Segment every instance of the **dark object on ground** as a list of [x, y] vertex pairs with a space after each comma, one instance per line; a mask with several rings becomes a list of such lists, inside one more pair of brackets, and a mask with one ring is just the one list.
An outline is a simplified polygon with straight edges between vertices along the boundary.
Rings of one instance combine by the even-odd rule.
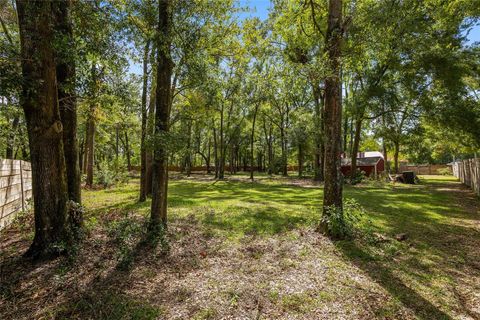
[[418, 178], [413, 171], [406, 171], [401, 174], [397, 174], [394, 179], [395, 182], [399, 182], [408, 184], [412, 184], [419, 183], [419, 179]]
[[411, 184], [415, 184], [415, 173], [412, 171], [406, 171], [402, 173], [403, 179], [404, 179], [404, 183]]
[[397, 234], [395, 237], [396, 240], [399, 241], [405, 241], [408, 237], [406, 233], [400, 233], [402, 234]]

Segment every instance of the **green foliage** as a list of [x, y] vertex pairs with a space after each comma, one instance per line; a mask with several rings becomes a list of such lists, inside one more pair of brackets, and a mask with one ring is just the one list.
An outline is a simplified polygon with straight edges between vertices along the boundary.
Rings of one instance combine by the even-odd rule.
[[105, 161], [100, 164], [100, 168], [101, 168], [98, 172], [95, 177], [95, 183], [104, 187], [104, 188], [108, 188], [114, 185], [119, 184], [126, 183], [128, 180], [128, 173], [125, 167], [116, 161]]
[[451, 167], [446, 167], [448, 168], [442, 168], [438, 170], [438, 172], [440, 175], [449, 176], [453, 175], [453, 173]]
[[360, 183], [365, 180], [366, 176], [366, 172], [359, 169], [357, 169], [354, 176], [352, 178], [351, 174], [348, 178], [348, 181], [353, 185]]
[[326, 208], [326, 214], [323, 214], [321, 220], [321, 224], [326, 226], [328, 234], [336, 239], [350, 239], [360, 235], [361, 231], [360, 226], [365, 215], [365, 210], [355, 199], [344, 199], [343, 206], [343, 210], [342, 210], [335, 206]]

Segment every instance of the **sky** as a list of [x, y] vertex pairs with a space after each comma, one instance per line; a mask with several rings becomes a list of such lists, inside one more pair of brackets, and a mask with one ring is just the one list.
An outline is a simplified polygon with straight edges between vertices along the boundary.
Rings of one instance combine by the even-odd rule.
[[262, 20], [264, 20], [268, 18], [268, 11], [269, 9], [272, 5], [270, 1], [271, 0], [240, 0], [240, 6], [243, 7], [247, 7], [251, 10], [249, 11], [251, 12], [243, 13], [240, 15], [242, 18], [253, 17], [257, 17], [261, 19]]

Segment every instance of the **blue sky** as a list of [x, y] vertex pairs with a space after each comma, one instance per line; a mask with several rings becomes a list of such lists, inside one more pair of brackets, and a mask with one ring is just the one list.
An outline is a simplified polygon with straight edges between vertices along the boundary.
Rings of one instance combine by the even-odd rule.
[[249, 7], [251, 12], [243, 13], [239, 16], [243, 17], [257, 17], [261, 19], [261, 20], [265, 20], [268, 16], [268, 10], [272, 5], [270, 1], [271, 0], [240, 0], [240, 6], [243, 7]]
[[480, 25], [477, 25], [471, 30], [468, 36], [469, 42], [470, 43], [476, 42], [480, 42]]

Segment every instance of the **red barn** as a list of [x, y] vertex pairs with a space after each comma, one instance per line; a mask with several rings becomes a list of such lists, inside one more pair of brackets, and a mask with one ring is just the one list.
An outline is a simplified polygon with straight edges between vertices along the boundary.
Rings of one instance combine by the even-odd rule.
[[[375, 152], [362, 152], [358, 153], [357, 158], [357, 170], [365, 171], [366, 176], [377, 175], [385, 171], [385, 163], [383, 155], [381, 152], [373, 151]], [[351, 158], [342, 158], [342, 163], [341, 170], [344, 176], [350, 175], [351, 169]]]

